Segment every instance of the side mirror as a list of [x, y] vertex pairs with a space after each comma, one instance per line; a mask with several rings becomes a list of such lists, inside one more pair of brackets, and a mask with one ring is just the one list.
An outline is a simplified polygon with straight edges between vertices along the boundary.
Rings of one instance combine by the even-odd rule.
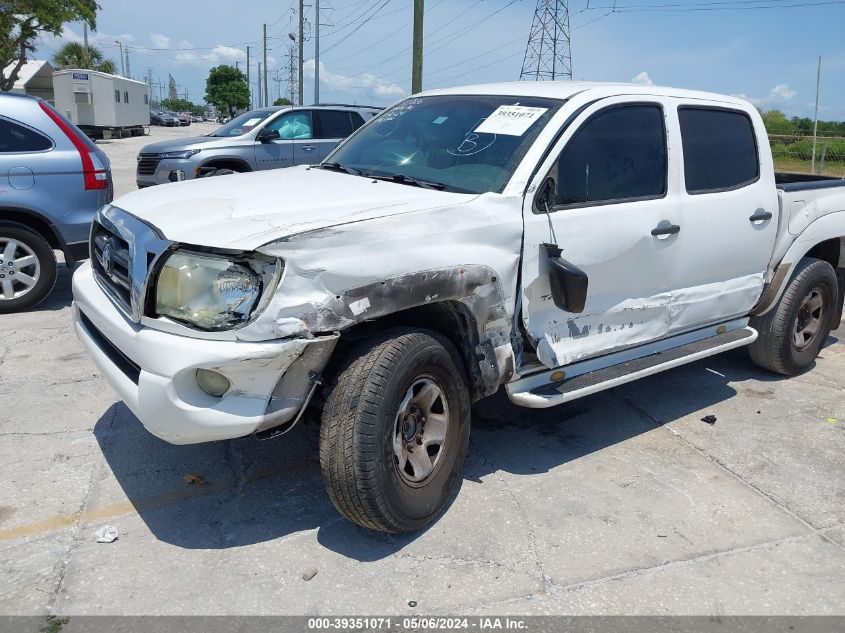
[[588, 287], [588, 276], [584, 271], [561, 257], [562, 251], [556, 244], [544, 244], [548, 256], [549, 270], [549, 281], [553, 299], [556, 306], [561, 310], [572, 313], [582, 313], [585, 309]]
[[276, 140], [280, 139], [280, 134], [278, 130], [274, 129], [270, 129], [264, 128], [258, 135], [258, 140], [262, 143], [267, 143]]

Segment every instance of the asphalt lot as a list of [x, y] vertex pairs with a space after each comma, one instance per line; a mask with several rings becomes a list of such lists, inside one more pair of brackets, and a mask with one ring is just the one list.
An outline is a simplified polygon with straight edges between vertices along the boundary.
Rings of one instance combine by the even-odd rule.
[[[324, 492], [312, 441], [298, 432], [269, 443], [252, 440], [174, 447], [149, 435], [100, 377], [73, 334], [70, 319], [70, 272], [63, 266], [54, 295], [33, 313], [0, 316], [0, 458], [0, 614], [494, 614], [845, 614], [845, 344], [845, 326], [833, 334], [812, 372], [788, 381], [755, 368], [741, 349], [550, 410], [534, 411], [514, 408], [501, 394], [476, 406], [465, 477], [451, 508], [435, 525], [415, 536], [391, 537], [356, 528], [337, 515]], [[118, 195], [134, 188], [135, 153], [151, 140], [210, 131], [211, 125], [153, 130], [153, 136], [100, 143], [111, 157]], [[118, 527], [118, 541], [96, 544], [93, 531], [107, 523]], [[718, 418], [712, 426], [700, 420], [710, 413]], [[303, 571], [317, 569], [311, 581], [303, 580]]]

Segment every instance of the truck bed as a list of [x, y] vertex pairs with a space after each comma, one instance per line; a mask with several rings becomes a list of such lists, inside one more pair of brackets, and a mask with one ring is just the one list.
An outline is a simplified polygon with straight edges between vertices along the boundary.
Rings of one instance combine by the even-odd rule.
[[845, 178], [808, 174], [786, 173], [775, 173], [777, 188], [789, 192], [829, 188], [834, 187], [841, 187], [845, 186]]

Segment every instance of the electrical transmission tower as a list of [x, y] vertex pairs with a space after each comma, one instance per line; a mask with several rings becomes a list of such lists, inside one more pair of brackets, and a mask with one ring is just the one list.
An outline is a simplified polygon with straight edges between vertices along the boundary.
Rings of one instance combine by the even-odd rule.
[[524, 58], [520, 80], [539, 80], [572, 79], [572, 72], [570, 34], [568, 0], [538, 0]]

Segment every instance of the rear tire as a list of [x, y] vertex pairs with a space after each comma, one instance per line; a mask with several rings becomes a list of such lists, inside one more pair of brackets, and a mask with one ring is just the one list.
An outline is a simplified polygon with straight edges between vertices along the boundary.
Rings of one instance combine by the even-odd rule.
[[434, 332], [403, 328], [390, 330], [352, 350], [340, 364], [326, 394], [322, 414], [320, 441], [320, 460], [324, 483], [335, 508], [347, 518], [361, 526], [384, 532], [401, 533], [416, 531], [432, 521], [446, 505], [462, 470], [470, 432], [470, 401], [461, 361], [450, 342]]
[[803, 258], [797, 265], [787, 287], [777, 305], [765, 315], [751, 319], [750, 325], [758, 331], [759, 337], [749, 348], [751, 359], [759, 366], [777, 373], [790, 376], [800, 374], [811, 367], [834, 325], [833, 321], [838, 309], [838, 285], [836, 273], [828, 262], [813, 258]]
[[52, 248], [44, 237], [22, 225], [14, 224], [0, 224], [0, 314], [28, 310], [38, 305], [50, 294], [55, 284], [57, 276], [57, 262]]

